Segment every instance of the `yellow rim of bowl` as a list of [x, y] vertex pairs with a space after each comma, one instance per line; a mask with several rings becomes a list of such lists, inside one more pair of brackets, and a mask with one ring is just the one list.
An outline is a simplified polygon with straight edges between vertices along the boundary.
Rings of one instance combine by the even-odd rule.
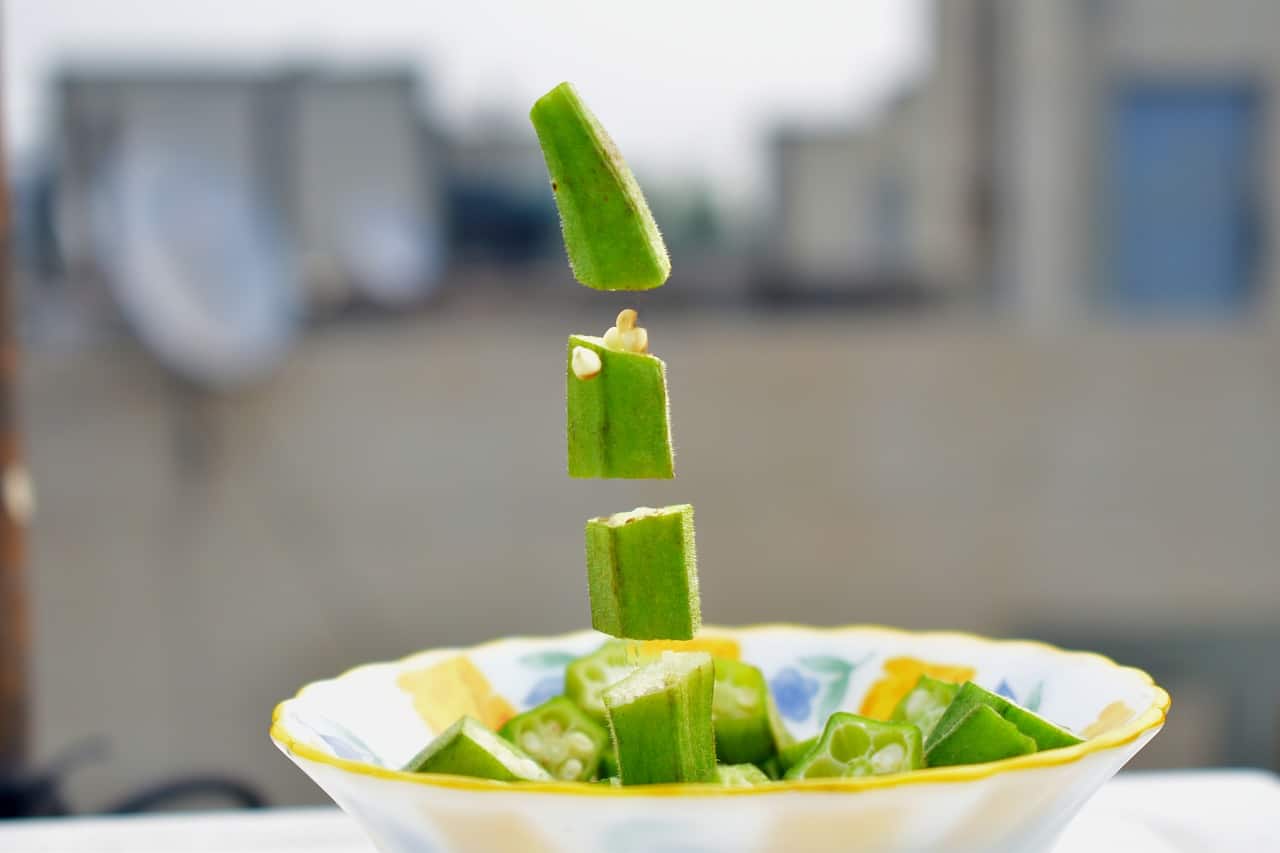
[[[889, 776], [779, 781], [764, 785], [738, 788], [702, 783], [685, 783], [625, 787], [577, 782], [506, 782], [437, 774], [412, 773], [334, 756], [295, 738], [283, 724], [283, 709], [288, 702], [298, 698], [314, 684], [338, 680], [364, 669], [387, 664], [382, 662], [359, 665], [334, 678], [305, 684], [292, 699], [280, 702], [274, 709], [269, 737], [293, 756], [362, 776], [440, 788], [481, 792], [538, 793], [599, 797], [671, 797], [756, 796], [800, 791], [847, 792], [889, 788], [905, 785], [967, 782], [1005, 773], [1056, 766], [1076, 762], [1089, 755], [1128, 744], [1163, 726], [1171, 702], [1169, 694], [1141, 669], [1121, 665], [1099, 653], [1066, 650], [1039, 641], [994, 639], [966, 632], [938, 631], [912, 631], [876, 625], [820, 627], [786, 623], [768, 623], [741, 627], [703, 626], [705, 634], [741, 636], [780, 629], [810, 632], [824, 635], [875, 634], [935, 639], [955, 639], [1004, 647], [1015, 646], [1078, 659], [1091, 659], [1112, 668], [1137, 675], [1154, 690], [1151, 704], [1127, 723], [1076, 745], [982, 764], [930, 768]], [[583, 630], [542, 637], [519, 636], [500, 638], [466, 648], [443, 648], [419, 652], [389, 663], [397, 665], [426, 654], [465, 654], [506, 643], [532, 640], [545, 641], [567, 640], [589, 632]]]

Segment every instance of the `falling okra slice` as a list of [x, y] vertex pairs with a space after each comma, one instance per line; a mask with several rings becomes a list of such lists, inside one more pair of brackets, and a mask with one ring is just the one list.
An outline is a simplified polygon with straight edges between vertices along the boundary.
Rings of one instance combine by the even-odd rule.
[[612, 750], [607, 730], [593, 720], [567, 697], [559, 696], [513, 718], [504, 725], [498, 734], [522, 749], [556, 779], [568, 781], [588, 781], [597, 774], [605, 749]]
[[436, 738], [406, 764], [404, 769], [409, 772], [450, 774], [503, 781], [551, 781], [552, 777], [531, 757], [472, 718], [462, 717]]
[[671, 270], [665, 245], [639, 186], [613, 141], [570, 83], [562, 83], [534, 103], [530, 116], [544, 155], [561, 220], [565, 247], [574, 276], [584, 285], [599, 290], [646, 290], [662, 286]]
[[593, 628], [613, 636], [632, 639], [691, 639], [700, 625], [700, 614], [692, 505], [680, 505], [657, 509], [643, 507], [586, 522], [586, 548], [589, 591]]
[[732, 787], [749, 787], [761, 784], [768, 783], [772, 779], [764, 772], [753, 764], [747, 763], [743, 764], [718, 764], [715, 769], [714, 781], [720, 784]]
[[715, 685], [713, 711], [718, 759], [728, 765], [746, 764], [764, 761], [776, 751], [768, 713], [768, 689], [764, 676], [758, 668], [742, 662], [717, 658], [715, 662]]
[[924, 767], [920, 731], [911, 724], [879, 721], [844, 712], [832, 713], [812, 750], [789, 769], [784, 778], [789, 780], [837, 777], [853, 777], [894, 774]]
[[930, 749], [933, 742], [940, 737], [968, 714], [974, 706], [981, 704], [991, 708], [997, 715], [1010, 723], [1020, 732], [1034, 741], [1038, 751], [1074, 745], [1083, 742], [1080, 738], [1032, 712], [1013, 703], [997, 694], [969, 681], [962, 684], [929, 736], [926, 748]]
[[635, 312], [628, 309], [619, 314], [619, 322], [632, 327], [620, 330], [615, 326], [603, 337], [571, 335], [568, 340], [568, 367], [566, 375], [567, 470], [571, 477], [588, 478], [670, 479], [674, 477], [674, 456], [672, 447], [665, 363], [647, 352], [647, 333], [634, 327]]
[[604, 692], [603, 697], [617, 754], [619, 775], [624, 786], [643, 784], [712, 781], [716, 762], [712, 706], [714, 687], [714, 667], [710, 655], [700, 652], [664, 652], [657, 660], [642, 667]]
[[913, 689], [902, 698], [890, 717], [890, 721], [912, 723], [919, 728], [922, 736], [927, 740], [960, 688], [958, 684], [938, 680], [923, 674]]

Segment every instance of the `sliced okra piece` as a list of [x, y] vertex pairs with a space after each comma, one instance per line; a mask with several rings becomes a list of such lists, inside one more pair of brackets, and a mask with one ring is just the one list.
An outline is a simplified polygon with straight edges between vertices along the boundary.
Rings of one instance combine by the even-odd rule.
[[665, 244], [638, 184], [612, 139], [570, 84], [565, 81], [535, 102], [530, 117], [543, 151], [561, 221], [565, 247], [574, 276], [580, 283], [598, 290], [647, 290], [663, 285], [671, 269]]
[[984, 763], [1036, 752], [1036, 742], [1030, 737], [1020, 732], [1014, 724], [1003, 718], [989, 705], [978, 703], [970, 706], [960, 718], [942, 720], [934, 730], [925, 753], [927, 766], [943, 766]]
[[942, 715], [929, 738], [930, 743], [966, 716], [974, 706], [981, 704], [990, 707], [999, 716], [1015, 726], [1017, 730], [1034, 741], [1038, 750], [1052, 749], [1074, 745], [1083, 742], [1080, 738], [1034, 713], [1013, 703], [1001, 696], [970, 681], [960, 686], [953, 700]]
[[896, 722], [906, 722], [917, 725], [926, 741], [960, 689], [960, 685], [935, 679], [926, 675], [921, 675], [914, 688], [903, 697], [893, 711], [890, 720]]
[[733, 787], [749, 787], [766, 783], [772, 780], [759, 768], [752, 763], [743, 763], [739, 764], [717, 764], [713, 781], [720, 784]]
[[432, 741], [403, 768], [409, 772], [447, 774], [505, 781], [551, 781], [552, 777], [537, 761], [523, 751], [470, 717], [462, 717]]
[[812, 750], [789, 769], [784, 779], [804, 779], [884, 775], [905, 772], [923, 767], [920, 731], [911, 724], [879, 721], [844, 712], [832, 713]]
[[[643, 663], [651, 659], [642, 655], [634, 644], [616, 640], [607, 642], [593, 652], [570, 662], [566, 667], [564, 694], [590, 717], [602, 726], [608, 725], [602, 695], [604, 690], [631, 674]], [[608, 762], [612, 757], [607, 752], [604, 761]]]
[[781, 768], [784, 773], [814, 750], [820, 737], [816, 735], [805, 740], [793, 743], [779, 749], [778, 758]]
[[586, 522], [586, 547], [588, 582], [593, 628], [619, 638], [690, 640], [700, 625], [700, 612], [692, 506], [686, 504], [658, 509], [643, 507]]
[[647, 352], [647, 331], [635, 325], [635, 310], [627, 309], [618, 314], [617, 325], [609, 329], [603, 338], [587, 335], [569, 335], [566, 386], [567, 471], [571, 477], [586, 478], [670, 479], [674, 477], [674, 456], [672, 446], [665, 362]]
[[768, 713], [768, 687], [762, 672], [758, 668], [742, 662], [716, 658], [715, 663], [715, 686], [713, 708], [717, 756], [719, 760], [728, 765], [752, 763], [765, 760], [776, 751]]
[[781, 779], [784, 771], [780, 763], [778, 755], [775, 754], [762, 761], [758, 762], [754, 765], [770, 780], [777, 780]]
[[568, 781], [586, 781], [596, 776], [604, 752], [612, 749], [607, 730], [593, 720], [567, 697], [558, 696], [509, 720], [498, 733], [522, 749], [556, 779]]
[[604, 692], [603, 697], [617, 754], [619, 774], [624, 786], [640, 784], [711, 781], [716, 763], [712, 705], [714, 689], [714, 668], [710, 654], [695, 652], [664, 652], [657, 660], [642, 667]]

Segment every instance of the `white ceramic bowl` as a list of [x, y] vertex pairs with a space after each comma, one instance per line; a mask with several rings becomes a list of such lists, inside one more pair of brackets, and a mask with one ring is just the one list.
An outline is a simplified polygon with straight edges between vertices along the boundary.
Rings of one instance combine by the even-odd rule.
[[976, 680], [1088, 738], [1083, 744], [987, 764], [930, 769], [896, 776], [787, 782], [737, 790], [708, 785], [614, 787], [581, 783], [504, 783], [458, 777], [401, 773], [397, 768], [464, 712], [496, 728], [506, 718], [559, 692], [565, 662], [597, 647], [606, 638], [590, 631], [549, 638], [506, 638], [468, 649], [429, 650], [396, 662], [370, 664], [306, 687], [276, 708], [271, 729], [272, 741], [365, 828], [383, 851], [620, 851], [790, 853], [794, 851], [1043, 850], [1094, 792], [1159, 731], [1170, 697], [1144, 673], [1097, 656], [1024, 641], [999, 641], [955, 633], [915, 633], [865, 626], [831, 629], [770, 625], [740, 629], [708, 628], [691, 644], [751, 662], [763, 669], [785, 721], [800, 738], [816, 733], [831, 710], [843, 709], [875, 716], [885, 714], [923, 672]]

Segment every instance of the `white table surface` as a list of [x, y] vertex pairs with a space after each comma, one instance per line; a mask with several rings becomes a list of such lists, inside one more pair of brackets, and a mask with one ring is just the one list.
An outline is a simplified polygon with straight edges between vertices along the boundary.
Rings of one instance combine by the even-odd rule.
[[[1123, 774], [1099, 791], [1061, 837], [1052, 853], [1104, 853], [1115, 849], [1133, 853], [1260, 853], [1280, 850], [1280, 777], [1265, 772], [1224, 770]], [[376, 853], [354, 822], [334, 808], [309, 808], [238, 812], [212, 812], [131, 817], [79, 818], [0, 822], [0, 851], [7, 853], [151, 853], [178, 851], [209, 853]]]

